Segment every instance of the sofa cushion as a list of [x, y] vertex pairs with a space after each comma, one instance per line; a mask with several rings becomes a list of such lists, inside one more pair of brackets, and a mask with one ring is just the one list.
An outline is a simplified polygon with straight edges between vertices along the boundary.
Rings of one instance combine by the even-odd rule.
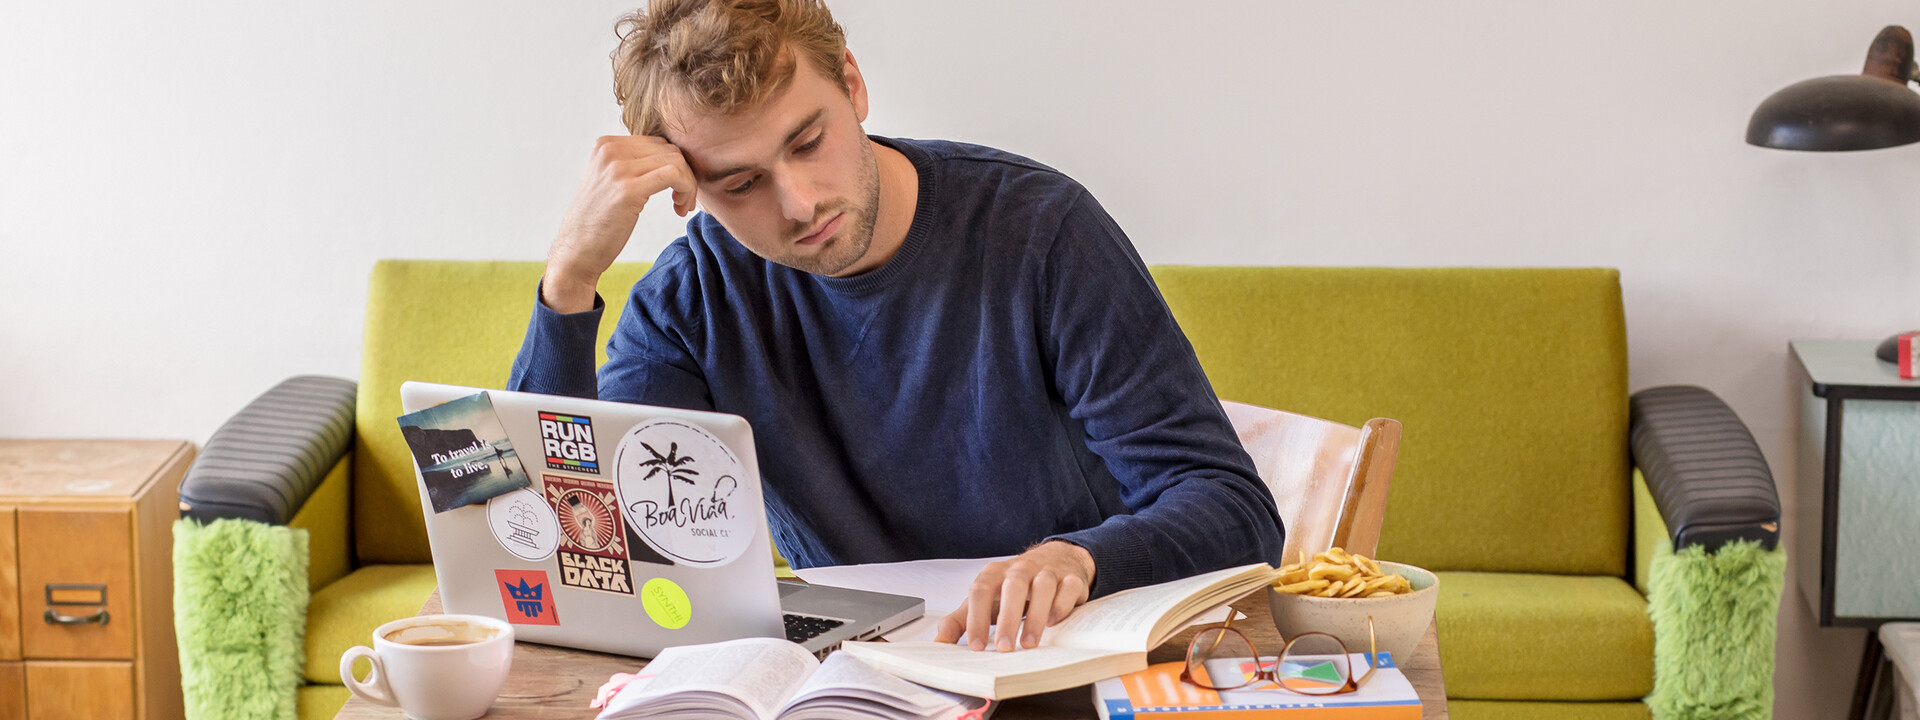
[[336, 716], [340, 710], [351, 697], [350, 691], [342, 685], [305, 685], [297, 689], [296, 703], [298, 720], [330, 720]]
[[1541, 720], [1547, 718], [1555, 720], [1647, 720], [1651, 717], [1650, 708], [1641, 702], [1536, 702], [1450, 700], [1448, 709], [1451, 720]]
[[1608, 269], [1158, 267], [1153, 275], [1220, 397], [1358, 425], [1375, 416], [1401, 420], [1404, 432], [1379, 549], [1380, 557], [1433, 569], [1625, 576], [1630, 514], [1627, 433], [1627, 347], [1618, 272]]
[[1651, 692], [1653, 679], [1653, 632], [1645, 600], [1620, 577], [1451, 572], [1440, 572], [1440, 592], [1436, 614], [1448, 697], [1470, 699], [1607, 701], [1638, 700]]
[[378, 626], [393, 620], [417, 615], [437, 586], [432, 565], [375, 565], [360, 568], [313, 594], [308, 608], [303, 678], [309, 683], [340, 685], [339, 658], [354, 645], [370, 645], [372, 633]]

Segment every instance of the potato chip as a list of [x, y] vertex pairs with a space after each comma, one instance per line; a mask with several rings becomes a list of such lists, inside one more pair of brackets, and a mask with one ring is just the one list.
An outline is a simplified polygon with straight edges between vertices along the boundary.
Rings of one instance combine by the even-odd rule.
[[1331, 548], [1308, 559], [1283, 565], [1275, 576], [1271, 586], [1276, 592], [1323, 597], [1364, 598], [1386, 597], [1412, 592], [1411, 583], [1401, 574], [1383, 572], [1375, 561], [1364, 556], [1350, 553], [1341, 548]]
[[1282, 586], [1276, 585], [1274, 589], [1279, 592], [1298, 594], [1304, 594], [1327, 587], [1330, 583], [1325, 580], [1309, 580], [1301, 582]]

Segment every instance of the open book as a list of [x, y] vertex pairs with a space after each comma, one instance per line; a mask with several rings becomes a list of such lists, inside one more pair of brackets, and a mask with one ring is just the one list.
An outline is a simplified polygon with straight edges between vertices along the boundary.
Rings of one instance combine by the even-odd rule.
[[847, 642], [838, 654], [852, 655], [885, 672], [924, 685], [961, 694], [995, 699], [1021, 696], [1073, 687], [1147, 668], [1147, 652], [1179, 632], [1191, 618], [1232, 601], [1269, 583], [1276, 571], [1266, 564], [1253, 564], [1117, 593], [1082, 605], [1060, 623], [1045, 630], [1038, 647], [1001, 653], [991, 650], [973, 651], [965, 644]]
[[680, 717], [737, 718], [741, 720], [834, 720], [851, 717], [890, 719], [962, 720], [983, 717], [990, 704], [985, 700], [942, 693], [891, 677], [844, 653], [834, 653], [821, 663], [799, 645], [782, 639], [750, 638], [719, 643], [670, 647], [660, 652], [633, 680], [609, 700], [598, 720]]

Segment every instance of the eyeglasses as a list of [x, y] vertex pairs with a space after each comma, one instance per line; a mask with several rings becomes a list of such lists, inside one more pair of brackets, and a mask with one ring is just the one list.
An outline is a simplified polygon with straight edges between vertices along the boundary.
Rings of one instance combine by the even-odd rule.
[[1297, 694], [1321, 696], [1355, 692], [1368, 681], [1379, 663], [1373, 620], [1368, 616], [1369, 649], [1365, 673], [1355, 679], [1350, 668], [1350, 653], [1342, 641], [1330, 634], [1317, 632], [1302, 633], [1287, 641], [1271, 666], [1264, 662], [1247, 636], [1231, 626], [1231, 617], [1220, 626], [1201, 630], [1190, 643], [1181, 680], [1211, 690], [1235, 690], [1265, 681]]

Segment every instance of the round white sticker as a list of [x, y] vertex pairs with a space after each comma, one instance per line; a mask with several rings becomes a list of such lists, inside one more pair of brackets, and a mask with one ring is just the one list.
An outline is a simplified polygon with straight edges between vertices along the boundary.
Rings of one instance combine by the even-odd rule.
[[758, 514], [758, 503], [751, 501], [759, 487], [747, 485], [743, 467], [731, 450], [704, 429], [681, 421], [659, 420], [636, 426], [624, 436], [618, 446], [614, 469], [616, 491], [624, 518], [639, 537], [658, 553], [677, 561], [700, 566], [723, 565], [736, 559], [748, 548], [762, 519]]
[[490, 499], [487, 504], [488, 527], [496, 539], [504, 548], [517, 557], [532, 561], [544, 560], [555, 553], [559, 541], [560, 529], [552, 507], [531, 489], [524, 488]]

